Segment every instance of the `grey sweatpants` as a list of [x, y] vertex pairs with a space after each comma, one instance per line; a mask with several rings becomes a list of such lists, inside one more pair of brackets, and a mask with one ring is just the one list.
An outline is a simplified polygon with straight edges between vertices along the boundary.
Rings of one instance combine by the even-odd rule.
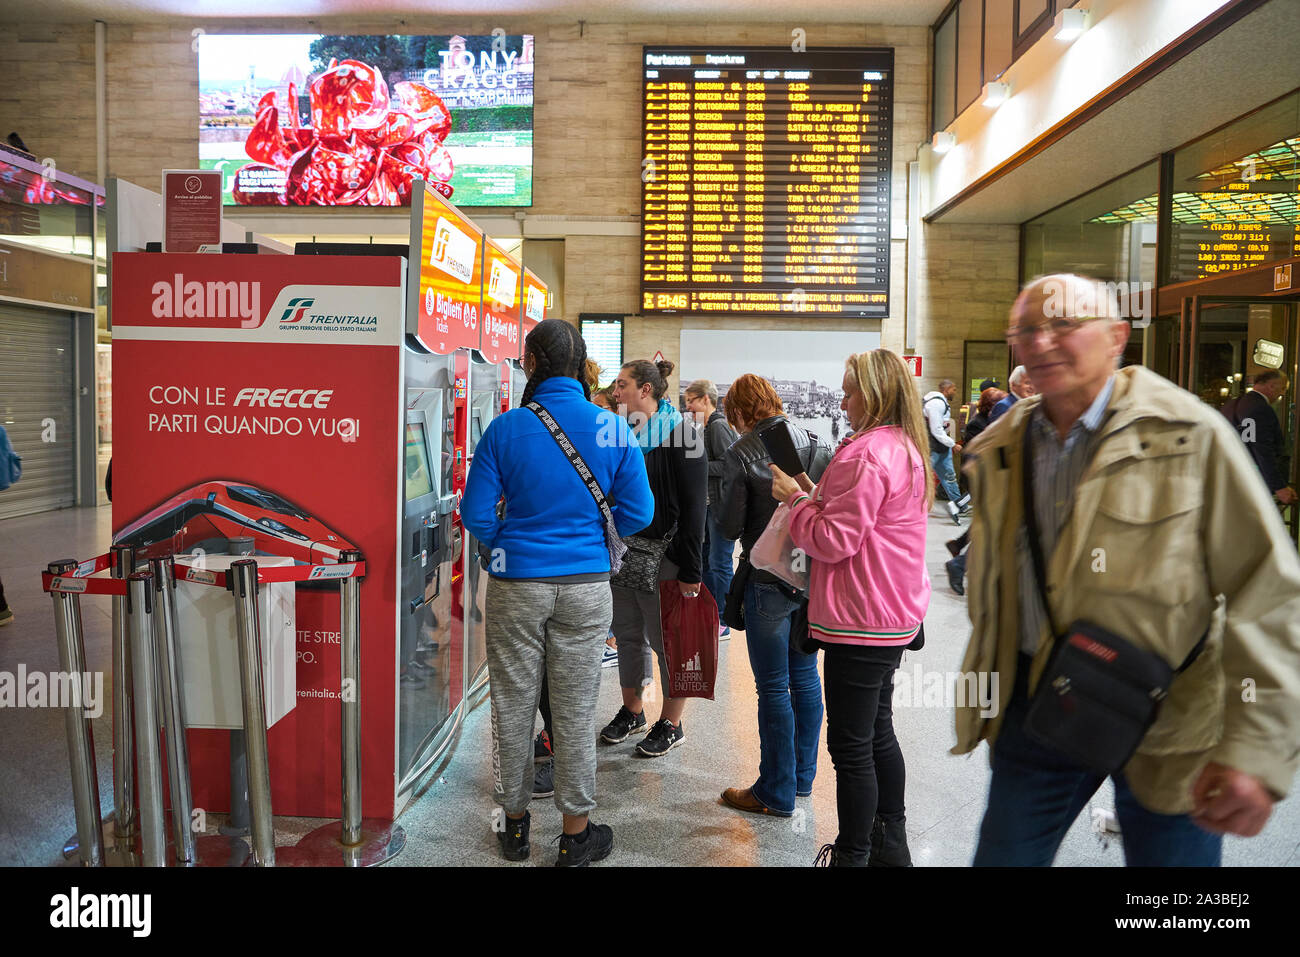
[[[658, 592], [650, 594], [612, 584], [613, 602], [613, 622], [612, 627], [617, 643], [620, 684], [622, 688], [634, 689], [639, 692], [653, 680], [655, 659], [657, 656], [662, 695], [666, 697], [669, 684], [667, 664], [664, 649]], [[661, 564], [659, 581], [675, 581], [679, 568], [666, 557]]]
[[532, 798], [534, 770], [533, 751], [534, 720], [540, 697], [543, 668], [548, 678], [553, 724], [555, 803], [563, 814], [581, 816], [595, 808], [596, 739], [595, 712], [601, 673], [601, 659], [612, 616], [610, 583], [554, 584], [489, 577], [486, 593], [486, 637], [491, 699], [491, 723], [493, 738], [493, 797], [510, 816], [521, 817]]

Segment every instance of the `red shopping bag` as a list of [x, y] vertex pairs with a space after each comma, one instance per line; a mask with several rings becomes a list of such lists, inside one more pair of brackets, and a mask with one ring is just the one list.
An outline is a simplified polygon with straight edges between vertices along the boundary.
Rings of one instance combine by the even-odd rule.
[[713, 699], [717, 669], [719, 620], [716, 602], [704, 587], [696, 598], [683, 598], [677, 581], [660, 582], [660, 611], [665, 653], [667, 657], [670, 686], [666, 694], [674, 698], [697, 697]]

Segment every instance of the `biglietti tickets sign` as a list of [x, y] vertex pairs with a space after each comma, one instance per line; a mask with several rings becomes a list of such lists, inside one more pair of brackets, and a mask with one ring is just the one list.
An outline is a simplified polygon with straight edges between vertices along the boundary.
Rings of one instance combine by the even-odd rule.
[[473, 222], [437, 192], [427, 188], [413, 195], [412, 224], [418, 224], [418, 234], [412, 237], [412, 270], [418, 274], [418, 282], [413, 282], [408, 319], [410, 330], [425, 349], [438, 354], [449, 354], [459, 347], [478, 349], [481, 339], [483, 235]]
[[496, 363], [506, 359], [518, 359], [521, 354], [520, 321], [520, 304], [523, 288], [521, 264], [492, 241], [488, 240], [484, 243], [483, 291], [483, 315], [480, 351], [490, 362]]

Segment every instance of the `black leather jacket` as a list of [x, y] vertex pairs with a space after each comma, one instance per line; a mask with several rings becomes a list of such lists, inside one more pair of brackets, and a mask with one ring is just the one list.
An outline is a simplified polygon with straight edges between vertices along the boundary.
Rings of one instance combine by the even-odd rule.
[[[742, 557], [747, 558], [750, 550], [765, 529], [778, 504], [771, 496], [772, 475], [769, 466], [772, 461], [760, 437], [760, 433], [776, 425], [787, 423], [796, 449], [804, 463], [811, 463], [806, 472], [814, 482], [819, 481], [832, 457], [833, 447], [825, 437], [817, 436], [817, 447], [814, 453], [810, 448], [811, 433], [789, 422], [784, 415], [778, 415], [762, 420], [748, 433], [740, 437], [726, 452], [723, 459], [721, 502], [715, 509], [725, 537], [741, 539]], [[755, 581], [769, 582], [778, 581], [773, 575], [755, 569]]]

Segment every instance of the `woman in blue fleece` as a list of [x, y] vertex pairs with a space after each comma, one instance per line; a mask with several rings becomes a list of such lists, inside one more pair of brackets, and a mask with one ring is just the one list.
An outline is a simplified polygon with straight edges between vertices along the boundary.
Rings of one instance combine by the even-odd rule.
[[[575, 329], [563, 320], [544, 320], [526, 337], [523, 364], [528, 380], [519, 407], [493, 419], [477, 447], [461, 505], [462, 523], [491, 553], [485, 611], [494, 754], [494, 796], [507, 817], [498, 833], [506, 859], [521, 860], [529, 856], [529, 805], [534, 781], [533, 725], [544, 673], [548, 681], [554, 731], [555, 801], [563, 816], [558, 865], [580, 865], [606, 857], [612, 848], [612, 831], [607, 825], [589, 825], [588, 815], [595, 806], [596, 735], [595, 714], [604, 644], [612, 619], [609, 558], [602, 515], [587, 487], [529, 403], [535, 401], [550, 414], [600, 484], [621, 535], [636, 533], [653, 519], [654, 504], [639, 443], [623, 419], [590, 403], [584, 377], [587, 348]], [[498, 503], [504, 499], [504, 518], [498, 518]]]

